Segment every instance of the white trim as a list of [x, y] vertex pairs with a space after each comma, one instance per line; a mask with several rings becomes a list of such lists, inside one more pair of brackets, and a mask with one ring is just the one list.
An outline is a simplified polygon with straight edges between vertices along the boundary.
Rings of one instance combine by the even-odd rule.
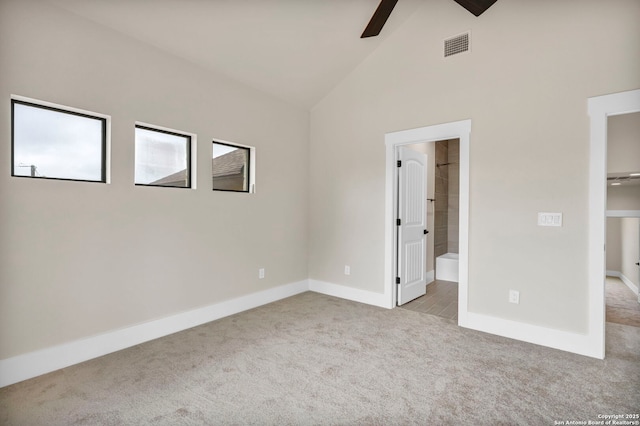
[[640, 210], [607, 210], [606, 213], [606, 217], [617, 217], [621, 218], [626, 217], [630, 217], [635, 218], [640, 217]]
[[600, 349], [597, 344], [597, 336], [575, 333], [528, 324], [480, 314], [469, 312], [467, 317], [468, 319], [467, 328], [544, 346], [596, 358], [602, 358]]
[[433, 282], [435, 281], [435, 270], [430, 270], [432, 271], [428, 271], [426, 275], [426, 284], [428, 285]]
[[309, 290], [314, 292], [337, 297], [362, 303], [387, 308], [391, 308], [388, 304], [388, 299], [384, 293], [377, 293], [369, 291], [341, 285], [310, 279], [309, 282]]
[[469, 205], [469, 150], [471, 126], [471, 120], [460, 121], [407, 130], [389, 133], [385, 134], [386, 156], [385, 206], [385, 231], [384, 296], [386, 300], [385, 306], [391, 308], [396, 306], [395, 275], [394, 260], [396, 256], [395, 234], [396, 230], [395, 221], [396, 177], [396, 151], [399, 146], [410, 144], [432, 142], [451, 139], [460, 139], [460, 188], [459, 200], [460, 204], [459, 213], [459, 271], [458, 324], [465, 327], [467, 323], [468, 297], [468, 263]]
[[307, 291], [310, 285], [307, 280], [297, 282], [273, 288], [201, 308], [94, 336], [17, 356], [0, 361], [0, 387], [6, 386], [120, 350], [187, 329]]
[[105, 145], [106, 143], [105, 152], [105, 184], [111, 184], [111, 116], [106, 114], [96, 112], [73, 107], [23, 96], [19, 95], [11, 94], [9, 99], [20, 101], [27, 102], [48, 107], [60, 109], [66, 111], [87, 115], [99, 118], [105, 119]]
[[605, 358], [605, 304], [604, 287], [606, 258], [605, 245], [606, 190], [607, 138], [607, 118], [611, 116], [640, 111], [640, 89], [631, 91], [589, 98], [588, 103], [588, 113], [590, 117], [590, 148], [589, 171], [589, 226], [588, 289], [589, 301], [588, 312], [589, 318], [588, 333], [589, 341], [593, 345], [588, 352], [599, 358]]
[[639, 294], [639, 288], [627, 277], [624, 274], [620, 273], [619, 277], [624, 284], [630, 289], [631, 289], [637, 297]]
[[639, 289], [629, 278], [624, 275], [619, 271], [609, 270], [606, 271], [606, 276], [609, 277], [614, 277], [618, 278], [633, 291], [635, 295], [639, 295]]

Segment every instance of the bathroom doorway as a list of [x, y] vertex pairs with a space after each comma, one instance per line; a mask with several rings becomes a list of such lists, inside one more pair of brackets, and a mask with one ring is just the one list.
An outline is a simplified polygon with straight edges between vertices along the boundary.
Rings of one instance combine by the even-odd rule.
[[402, 148], [424, 153], [427, 159], [426, 193], [426, 223], [429, 230], [426, 243], [426, 293], [400, 306], [406, 309], [437, 316], [447, 319], [457, 321], [458, 317], [458, 281], [459, 245], [459, 209], [460, 143], [458, 138], [407, 145]]
[[[398, 297], [403, 275], [407, 271], [398, 244], [401, 236], [400, 197], [399, 158], [401, 150], [412, 146], [425, 152], [427, 156], [431, 179], [427, 185], [428, 190], [424, 198], [426, 206], [427, 255], [420, 256], [426, 266], [425, 280], [426, 290], [425, 298], [411, 301], [400, 300], [412, 308], [432, 306], [439, 302], [440, 306], [429, 313], [439, 309], [438, 314], [448, 316], [462, 326], [467, 326], [468, 278], [468, 228], [469, 206], [469, 149], [471, 120], [456, 122], [385, 134], [387, 158], [386, 189], [385, 201], [386, 207], [385, 244], [386, 248], [385, 261], [385, 295], [390, 298], [390, 308], [400, 305]], [[449, 263], [450, 276], [436, 277], [437, 270], [446, 271], [446, 266], [436, 267], [436, 235], [438, 238], [438, 251], [443, 260], [458, 261]], [[437, 207], [439, 219], [436, 227], [436, 193], [444, 203]], [[449, 212], [449, 183], [454, 187], [451, 192], [452, 204]], [[440, 154], [436, 162], [436, 146], [439, 142]], [[436, 172], [440, 178], [436, 192]], [[449, 161], [450, 140], [452, 156]], [[457, 273], [457, 282], [451, 281]], [[458, 170], [450, 173], [449, 168]], [[450, 214], [455, 217], [449, 220]]]

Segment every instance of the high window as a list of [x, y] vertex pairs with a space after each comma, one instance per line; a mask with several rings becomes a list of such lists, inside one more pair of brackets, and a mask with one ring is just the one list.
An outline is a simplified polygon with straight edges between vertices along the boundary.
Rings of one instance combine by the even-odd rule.
[[35, 102], [12, 99], [11, 103], [12, 115], [12, 176], [97, 182], [107, 182], [106, 156], [107, 152], [107, 118], [73, 109], [45, 103], [40, 104]]
[[252, 171], [252, 154], [253, 148], [214, 141], [212, 152], [212, 178], [213, 190], [223, 191], [244, 192], [252, 192], [252, 180], [254, 179]]
[[191, 135], [139, 125], [135, 126], [135, 185], [192, 188], [191, 175]]

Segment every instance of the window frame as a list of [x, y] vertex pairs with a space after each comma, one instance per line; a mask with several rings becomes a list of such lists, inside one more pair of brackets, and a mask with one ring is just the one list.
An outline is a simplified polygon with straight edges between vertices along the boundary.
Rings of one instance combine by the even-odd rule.
[[[193, 158], [195, 151], [196, 135], [188, 132], [184, 132], [159, 126], [138, 122], [134, 122], [134, 186], [147, 187], [176, 188], [183, 189], [196, 189], [195, 178], [195, 162]], [[187, 144], [185, 152], [186, 156], [187, 184], [186, 186], [177, 186], [157, 184], [151, 184], [135, 183], [135, 171], [136, 163], [135, 152], [136, 146], [135, 129], [139, 129], [167, 134], [180, 137], [187, 138]]]
[[[82, 182], [95, 183], [110, 183], [110, 178], [109, 169], [110, 163], [109, 159], [110, 137], [110, 116], [66, 106], [13, 95], [11, 97], [11, 177], [21, 178]], [[101, 147], [100, 151], [101, 159], [100, 163], [101, 171], [99, 180], [69, 178], [65, 177], [32, 176], [20, 175], [16, 174], [15, 155], [16, 140], [15, 127], [15, 106], [16, 104], [82, 117], [97, 120], [101, 123], [101, 130], [100, 134], [101, 142]]]
[[247, 190], [219, 189], [213, 188], [213, 165], [211, 165], [212, 185], [212, 190], [215, 191], [238, 193], [245, 193], [250, 194], [255, 193], [255, 147], [240, 144], [216, 139], [212, 139], [212, 145], [211, 158], [213, 161], [213, 144], [216, 144], [231, 147], [239, 149], [243, 149], [247, 151]]

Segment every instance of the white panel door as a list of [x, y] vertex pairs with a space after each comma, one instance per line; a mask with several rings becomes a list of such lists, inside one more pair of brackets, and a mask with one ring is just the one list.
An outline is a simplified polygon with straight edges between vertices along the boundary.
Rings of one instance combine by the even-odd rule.
[[407, 148], [399, 147], [398, 186], [398, 228], [397, 297], [398, 305], [404, 304], [426, 293], [426, 229], [427, 169], [427, 155]]

